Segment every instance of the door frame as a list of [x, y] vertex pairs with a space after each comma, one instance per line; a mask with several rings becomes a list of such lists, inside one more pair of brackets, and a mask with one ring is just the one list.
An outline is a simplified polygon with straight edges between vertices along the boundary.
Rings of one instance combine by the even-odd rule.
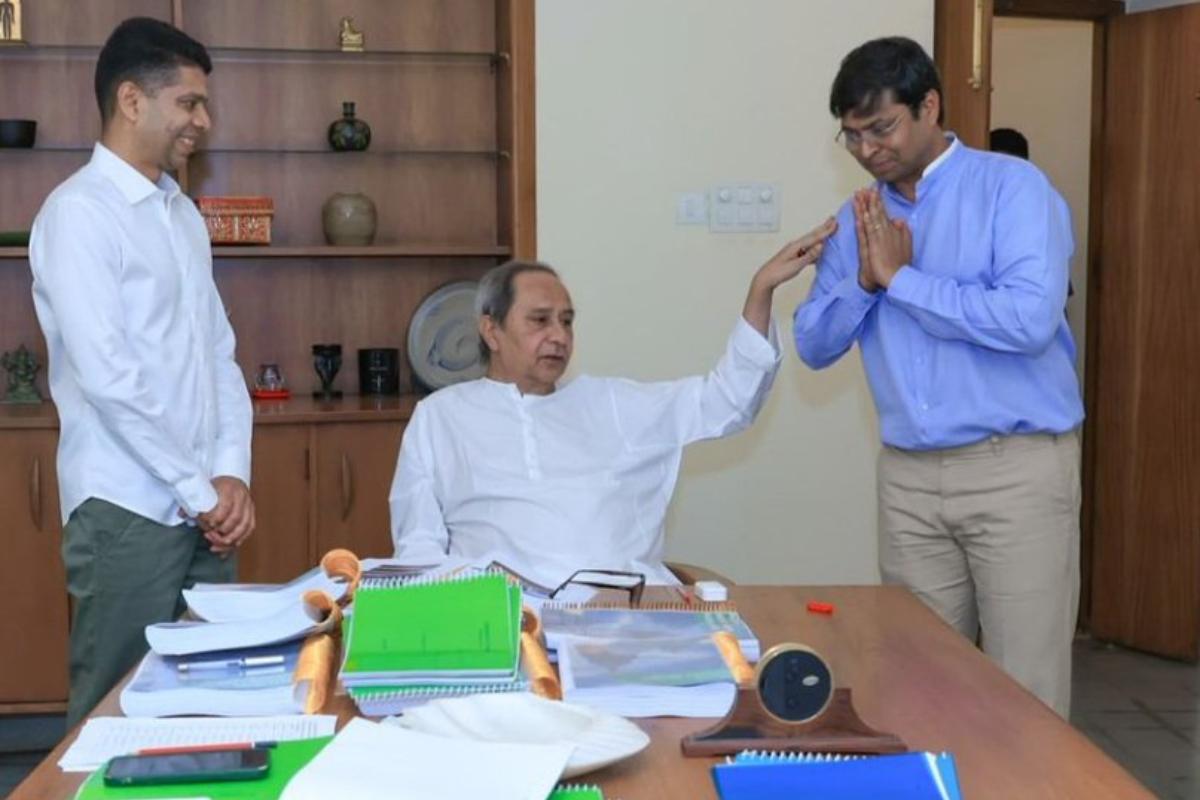
[[[1104, 116], [1108, 19], [1126, 13], [1123, 0], [992, 0], [992, 16], [1088, 21], [1093, 24], [1089, 198], [1087, 285], [1085, 340], [1086, 346], [1083, 390], [1085, 410], [1081, 467], [1080, 572], [1079, 625], [1084, 630], [1090, 630], [1094, 541], [1096, 453], [1094, 430], [1100, 356], [1098, 315], [1100, 294], [1103, 290], [1101, 260], [1102, 244]], [[989, 20], [984, 29], [987, 40], [983, 49], [986, 64], [983, 73], [990, 106], [992, 29]], [[940, 53], [950, 46], [952, 36], [969, 42], [971, 31], [951, 30], [939, 25], [936, 36], [946, 36], [947, 42], [935, 44], [935, 51]], [[935, 0], [935, 16], [941, 23], [952, 10], [960, 8], [963, 0]]]

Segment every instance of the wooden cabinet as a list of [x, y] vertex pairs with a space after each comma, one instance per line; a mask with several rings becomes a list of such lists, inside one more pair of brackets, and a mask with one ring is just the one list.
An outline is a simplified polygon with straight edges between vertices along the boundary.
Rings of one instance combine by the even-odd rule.
[[293, 421], [256, 424], [254, 440], [252, 491], [256, 506], [257, 526], [254, 534], [239, 553], [239, 580], [253, 582], [289, 580], [313, 565], [328, 550], [344, 546], [364, 558], [392, 555], [388, 498], [403, 426], [412, 401], [391, 401], [396, 408], [383, 419], [336, 421], [349, 415], [344, 405], [306, 414], [291, 414]]
[[401, 424], [391, 422], [333, 424], [316, 426], [316, 484], [317, 514], [316, 542], [318, 556], [335, 547], [346, 547], [361, 556], [390, 556], [393, 551], [387, 498], [395, 468], [401, 433]]
[[311, 508], [310, 495], [310, 429], [308, 425], [256, 425], [253, 440], [251, 491], [256, 511], [256, 530], [238, 553], [239, 580], [250, 582], [277, 582], [289, 580], [309, 568], [312, 562], [310, 543]]
[[42, 704], [46, 711], [63, 702], [67, 696], [68, 604], [64, 570], [60, 553], [61, 531], [57, 485], [54, 468], [58, 432], [52, 429], [5, 430], [0, 470], [0, 505], [4, 510], [4, 556], [0, 560], [0, 586], [5, 587], [5, 610], [0, 616], [0, 641], [7, 643], [9, 653], [0, 672], [0, 710], [10, 703]]

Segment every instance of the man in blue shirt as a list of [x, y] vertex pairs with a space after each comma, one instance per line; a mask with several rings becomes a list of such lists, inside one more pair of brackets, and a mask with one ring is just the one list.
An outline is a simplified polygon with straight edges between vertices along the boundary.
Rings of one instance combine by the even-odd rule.
[[794, 332], [799, 355], [811, 368], [824, 368], [858, 342], [880, 419], [883, 446], [878, 463], [879, 561], [884, 582], [905, 584], [955, 628], [975, 641], [1010, 674], [1065, 717], [1070, 700], [1070, 649], [1078, 603], [1079, 445], [1077, 430], [1084, 415], [1074, 368], [1075, 348], [1063, 314], [1073, 242], [1068, 207], [1043, 174], [1026, 160], [970, 149], [942, 129], [941, 89], [935, 66], [917, 43], [899, 37], [869, 41], [846, 56], [831, 89], [831, 111], [841, 124], [839, 136], [852, 155], [877, 181], [847, 202], [838, 213], [839, 231], [827, 242], [810, 295], [795, 313]]

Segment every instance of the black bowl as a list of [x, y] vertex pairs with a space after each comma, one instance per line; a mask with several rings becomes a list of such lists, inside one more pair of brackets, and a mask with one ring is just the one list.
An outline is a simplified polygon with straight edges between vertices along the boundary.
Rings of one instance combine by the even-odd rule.
[[0, 147], [17, 148], [32, 148], [34, 144], [37, 124], [35, 120], [9, 119], [0, 119]]

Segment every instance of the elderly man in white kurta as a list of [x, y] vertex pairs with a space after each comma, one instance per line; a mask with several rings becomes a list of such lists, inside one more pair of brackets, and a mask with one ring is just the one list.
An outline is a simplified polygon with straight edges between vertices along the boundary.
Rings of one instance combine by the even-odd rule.
[[834, 223], [829, 222], [788, 245], [756, 272], [723, 356], [710, 374], [654, 383], [584, 376], [559, 385], [572, 353], [574, 312], [568, 292], [551, 267], [514, 261], [491, 270], [481, 282], [477, 301], [481, 347], [489, 366], [484, 378], [444, 388], [419, 402], [405, 432], [390, 496], [391, 519], [396, 558], [412, 564], [436, 564], [451, 556], [482, 564], [493, 561], [542, 586], [555, 587], [579, 568], [641, 571], [652, 583], [673, 581], [663, 562], [665, 515], [677, 478], [684, 445], [732, 434], [749, 427], [767, 397], [781, 359], [770, 311], [774, 289], [817, 259]]

